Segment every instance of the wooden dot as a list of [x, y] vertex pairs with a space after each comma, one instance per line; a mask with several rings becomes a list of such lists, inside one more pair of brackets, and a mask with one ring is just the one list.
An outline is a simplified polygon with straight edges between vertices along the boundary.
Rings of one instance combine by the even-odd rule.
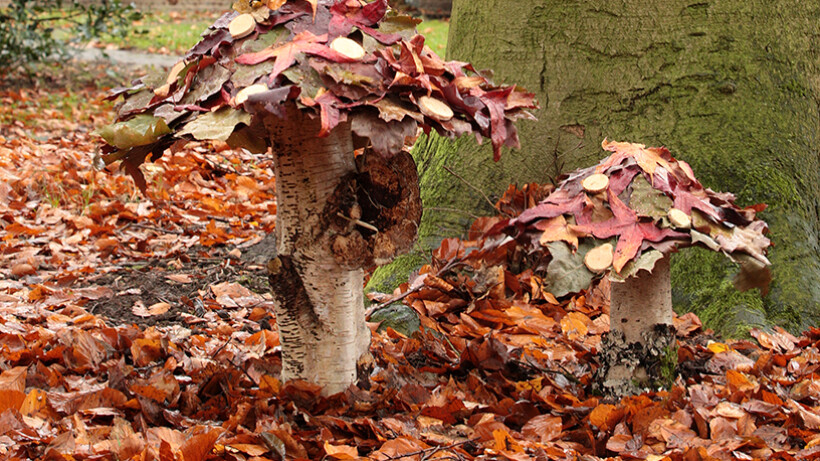
[[606, 189], [609, 183], [609, 178], [604, 174], [596, 173], [589, 176], [582, 181], [582, 186], [586, 192], [594, 194], [600, 193]]
[[435, 98], [427, 96], [421, 96], [418, 101], [418, 105], [422, 113], [427, 116], [440, 121], [449, 121], [454, 115], [452, 109], [444, 102]]
[[667, 216], [672, 225], [678, 228], [685, 229], [691, 228], [691, 218], [686, 213], [679, 209], [675, 208], [671, 208], [668, 212]]
[[330, 44], [330, 48], [350, 59], [359, 60], [365, 56], [365, 50], [360, 44], [353, 40], [346, 37], [336, 37]]
[[608, 269], [611, 265], [613, 261], [613, 248], [611, 244], [607, 243], [594, 248], [587, 253], [584, 258], [584, 263], [589, 270], [596, 273], [601, 273]]
[[235, 102], [236, 106], [244, 104], [250, 96], [256, 94], [268, 91], [268, 86], [264, 84], [255, 84], [248, 87], [244, 88], [237, 93], [235, 97]]
[[229, 31], [233, 39], [237, 39], [245, 37], [251, 34], [255, 30], [256, 22], [251, 14], [246, 13], [238, 16], [231, 21], [229, 25]]

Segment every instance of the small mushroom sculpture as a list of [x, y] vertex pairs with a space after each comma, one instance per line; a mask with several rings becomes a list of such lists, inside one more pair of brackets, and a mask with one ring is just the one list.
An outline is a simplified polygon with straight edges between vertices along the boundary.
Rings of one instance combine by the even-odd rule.
[[723, 253], [741, 267], [734, 284], [741, 290], [758, 287], [765, 296], [771, 277], [767, 249], [770, 245], [767, 223], [755, 217], [765, 206], [737, 207], [732, 193], [718, 193], [701, 186], [688, 163], [674, 159], [666, 148], [647, 148], [643, 145], [603, 140], [602, 148], [612, 154], [595, 166], [576, 171], [564, 177], [555, 190], [537, 205], [524, 211], [516, 218], [498, 223], [490, 233], [502, 231], [515, 237], [533, 252], [549, 254], [543, 288], [559, 297], [585, 289], [597, 278], [608, 275], [611, 282], [610, 334], [602, 348], [601, 386], [611, 394], [629, 394], [636, 390], [635, 383], [649, 384], [657, 374], [659, 363], [674, 345], [673, 316], [669, 267], [669, 254], [687, 246], [699, 246]]
[[414, 30], [418, 20], [390, 11], [386, 0], [281, 0], [253, 1], [237, 0], [232, 11], [224, 15], [205, 31], [202, 38], [169, 72], [146, 76], [132, 86], [115, 90], [111, 96], [125, 98], [118, 110], [118, 122], [98, 130], [105, 142], [100, 160], [104, 165], [119, 161], [144, 191], [146, 184], [138, 166], [148, 158], [155, 160], [179, 141], [216, 140], [257, 153], [273, 151], [276, 182], [276, 256], [267, 264], [282, 347], [282, 379], [303, 379], [321, 385], [326, 395], [345, 390], [357, 377], [357, 363], [369, 350], [370, 338], [363, 311], [363, 269], [383, 264], [412, 245], [421, 213], [416, 166], [404, 149], [406, 141], [431, 130], [452, 137], [468, 134], [491, 139], [497, 160], [503, 146], [519, 146], [514, 120], [532, 117], [525, 109], [535, 107], [532, 95], [512, 86], [496, 86], [466, 62], [443, 62]]

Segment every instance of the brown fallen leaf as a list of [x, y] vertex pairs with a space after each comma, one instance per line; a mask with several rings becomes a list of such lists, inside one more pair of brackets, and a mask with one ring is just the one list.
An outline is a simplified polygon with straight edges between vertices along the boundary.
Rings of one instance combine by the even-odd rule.
[[161, 315], [167, 312], [171, 307], [169, 303], [162, 302], [154, 304], [146, 308], [141, 300], [137, 300], [132, 308], [132, 313], [137, 316], [144, 317], [149, 317]]
[[191, 283], [193, 280], [192, 276], [188, 274], [181, 274], [178, 273], [174, 274], [170, 274], [165, 277], [170, 280], [175, 282], [184, 284]]

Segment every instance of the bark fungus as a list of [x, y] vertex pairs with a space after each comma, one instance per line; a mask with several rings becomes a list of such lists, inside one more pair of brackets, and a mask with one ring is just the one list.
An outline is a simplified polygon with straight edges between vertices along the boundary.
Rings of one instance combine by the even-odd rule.
[[[99, 131], [106, 142], [101, 160], [108, 164], [119, 160], [144, 191], [146, 185], [138, 167], [149, 153], [154, 160], [177, 139], [216, 140], [257, 153], [270, 150], [274, 159], [277, 204], [276, 257], [267, 264], [282, 347], [282, 379], [304, 379], [323, 386], [325, 395], [343, 391], [357, 378], [357, 363], [366, 357], [370, 339], [363, 312], [363, 269], [388, 262], [414, 242], [422, 212], [415, 164], [405, 149], [407, 140], [432, 130], [454, 137], [470, 133], [491, 138], [496, 159], [502, 146], [518, 146], [514, 120], [531, 117], [525, 109], [535, 107], [532, 95], [511, 87], [497, 87], [464, 62], [445, 62], [424, 45], [424, 38], [415, 32], [417, 20], [388, 11], [387, 0], [295, 0], [248, 3], [240, 0], [205, 32], [202, 38], [168, 74], [148, 75], [129, 88], [114, 90], [113, 97], [124, 95], [116, 123]], [[355, 158], [357, 147], [365, 152]]]
[[[616, 396], [631, 394], [669, 382], [675, 347], [669, 262], [670, 254], [685, 246], [699, 246], [723, 253], [741, 266], [735, 281], [738, 289], [759, 288], [765, 296], [771, 277], [766, 252], [771, 242], [764, 236], [768, 225], [754, 216], [766, 206], [736, 207], [733, 194], [704, 189], [687, 163], [675, 160], [666, 148], [647, 148], [639, 144], [610, 142], [605, 140], [601, 146], [612, 154], [597, 165], [565, 175], [555, 191], [538, 204], [513, 219], [500, 222], [490, 231], [491, 235], [500, 232], [512, 236], [531, 252], [548, 253], [550, 259], [544, 277], [544, 289], [559, 297], [584, 290], [598, 277], [607, 274], [611, 281], [610, 332], [602, 345], [601, 367], [598, 371], [598, 386], [606, 394]], [[490, 245], [505, 241], [495, 238]]]

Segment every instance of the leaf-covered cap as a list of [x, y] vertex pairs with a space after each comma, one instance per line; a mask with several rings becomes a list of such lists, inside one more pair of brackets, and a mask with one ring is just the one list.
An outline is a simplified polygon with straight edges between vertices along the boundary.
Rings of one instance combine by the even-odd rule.
[[418, 127], [453, 137], [468, 133], [491, 138], [497, 160], [502, 146], [519, 146], [513, 120], [532, 117], [525, 109], [536, 107], [532, 95], [513, 86], [497, 87], [467, 63], [444, 61], [424, 45], [424, 38], [414, 30], [419, 20], [390, 11], [386, 0], [376, 0], [368, 3], [358, 0], [269, 0], [265, 2], [237, 0], [233, 11], [225, 14], [204, 32], [203, 37], [168, 73], [144, 77], [132, 87], [116, 89], [111, 97], [125, 96], [118, 112], [118, 123], [100, 131], [107, 144], [103, 158], [108, 163], [123, 158], [135, 168], [149, 152], [156, 158], [176, 138], [212, 139], [255, 150], [262, 146], [248, 144], [248, 132], [260, 125], [254, 116], [269, 112], [283, 117], [283, 105], [289, 100], [308, 113], [321, 118], [323, 137], [342, 121], [349, 120], [354, 134], [370, 140], [373, 150], [387, 157], [401, 149], [406, 136], [414, 136]]
[[[556, 190], [535, 206], [526, 210], [514, 219], [501, 221], [490, 232], [506, 232], [549, 251], [553, 258], [547, 269], [549, 280], [581, 280], [577, 285], [564, 287], [556, 296], [585, 289], [597, 274], [609, 273], [614, 280], [621, 280], [635, 275], [641, 270], [651, 270], [657, 260], [681, 247], [696, 245], [723, 253], [742, 267], [734, 283], [741, 290], [757, 287], [765, 293], [771, 280], [770, 263], [766, 256], [770, 241], [765, 235], [768, 231], [767, 224], [755, 216], [766, 207], [760, 204], [740, 209], [734, 202], [735, 198], [732, 193], [718, 193], [702, 186], [687, 163], [674, 159], [667, 148], [647, 148], [643, 145], [604, 140], [601, 147], [612, 154], [595, 166], [579, 170], [563, 177]], [[568, 270], [576, 275], [563, 274]]]

